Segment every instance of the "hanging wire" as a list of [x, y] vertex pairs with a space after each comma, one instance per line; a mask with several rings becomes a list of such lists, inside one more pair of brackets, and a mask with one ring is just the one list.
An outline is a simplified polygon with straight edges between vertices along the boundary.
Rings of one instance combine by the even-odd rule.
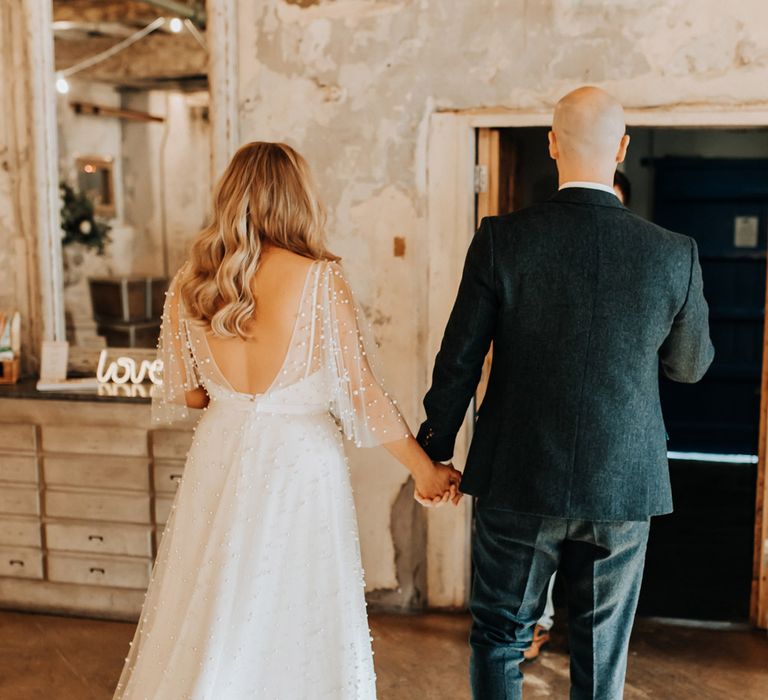
[[147, 26], [106, 50], [58, 72], [61, 77], [67, 77], [91, 67], [112, 57], [161, 27], [166, 23], [166, 18], [162, 17], [158, 17]]
[[184, 20], [184, 25], [189, 32], [202, 48], [207, 52], [207, 44], [203, 35], [193, 21], [188, 18]]

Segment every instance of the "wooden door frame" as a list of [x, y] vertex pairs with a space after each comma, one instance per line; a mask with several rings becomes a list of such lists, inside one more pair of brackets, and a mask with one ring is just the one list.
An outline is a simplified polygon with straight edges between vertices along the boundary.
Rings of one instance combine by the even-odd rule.
[[[423, 384], [427, 386], [460, 278], [466, 250], [475, 230], [474, 166], [477, 158], [476, 130], [482, 128], [539, 127], [551, 125], [551, 110], [521, 110], [485, 108], [461, 111], [435, 112], [430, 116], [427, 145], [427, 285], [426, 289], [427, 329], [423, 360]], [[465, 499], [458, 517], [452, 509], [437, 509], [428, 513], [428, 603], [435, 607], [461, 607], [469, 597], [471, 514], [469, 499]], [[768, 480], [765, 475], [768, 447], [768, 317], [765, 326], [756, 504], [754, 568], [751, 601], [751, 621], [756, 627], [768, 628]], [[627, 126], [669, 128], [725, 128], [768, 127], [768, 104], [759, 107], [734, 109], [702, 108], [659, 108], [627, 110]], [[462, 468], [471, 437], [471, 422], [468, 415], [456, 441], [456, 463]]]

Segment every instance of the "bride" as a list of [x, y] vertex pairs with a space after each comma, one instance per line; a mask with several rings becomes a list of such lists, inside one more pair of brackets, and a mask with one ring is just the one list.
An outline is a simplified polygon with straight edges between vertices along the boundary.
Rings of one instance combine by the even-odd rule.
[[196, 237], [189, 260], [174, 279], [166, 298], [159, 352], [164, 364], [162, 389], [153, 403], [153, 419], [164, 422], [186, 416], [187, 407], [204, 408], [161, 544], [141, 616], [114, 698], [122, 700], [234, 700], [256, 698], [266, 700], [365, 700], [375, 698], [375, 684], [354, 507], [340, 432], [359, 446], [383, 445], [414, 474], [416, 495], [424, 502], [458, 501], [460, 473], [447, 466], [434, 465], [414, 440], [395, 405], [375, 379], [362, 337], [360, 317], [342, 268], [324, 246], [323, 215], [304, 159], [285, 144], [254, 142], [239, 149], [215, 190], [213, 221]]

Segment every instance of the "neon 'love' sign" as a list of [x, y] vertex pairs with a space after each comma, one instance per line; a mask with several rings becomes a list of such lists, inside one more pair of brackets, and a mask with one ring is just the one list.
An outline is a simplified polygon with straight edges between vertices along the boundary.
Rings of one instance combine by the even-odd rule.
[[161, 375], [164, 363], [159, 358], [152, 361], [143, 360], [138, 365], [133, 358], [122, 356], [107, 364], [107, 350], [102, 350], [100, 354], [96, 374], [98, 382], [104, 383], [127, 384], [125, 383], [141, 384], [147, 376], [153, 384], [162, 384]]

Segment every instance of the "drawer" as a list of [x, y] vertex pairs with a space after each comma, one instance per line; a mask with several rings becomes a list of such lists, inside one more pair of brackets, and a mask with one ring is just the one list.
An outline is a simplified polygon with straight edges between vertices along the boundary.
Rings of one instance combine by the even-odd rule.
[[124, 494], [97, 492], [69, 491], [49, 489], [45, 493], [45, 502], [46, 514], [51, 517], [138, 523], [149, 523], [149, 495], [139, 494]]
[[183, 473], [184, 462], [157, 461], [154, 466], [154, 488], [156, 492], [173, 494], [177, 489]]
[[172, 496], [157, 496], [155, 499], [155, 523], [164, 525], [167, 522], [174, 499]]
[[49, 522], [45, 525], [47, 549], [53, 550], [73, 551], [148, 557], [152, 557], [151, 526], [132, 525], [126, 524]]
[[13, 423], [0, 423], [0, 450], [4, 451], [6, 450], [28, 452], [35, 452], [37, 444], [36, 433], [36, 426], [31, 424]]
[[96, 556], [73, 554], [49, 553], [47, 557], [48, 565], [48, 579], [53, 582], [97, 585], [141, 589], [145, 589], [149, 583], [151, 568], [151, 560], [139, 558]]
[[62, 453], [115, 455], [139, 457], [148, 455], [147, 431], [139, 429], [118, 427], [96, 426], [84, 426], [74, 430], [72, 426], [41, 426], [43, 450], [48, 453]]
[[16, 547], [0, 547], [0, 576], [26, 578], [42, 579], [42, 553], [40, 549]]
[[43, 473], [46, 486], [82, 486], [90, 488], [100, 488], [98, 487], [147, 491], [149, 487], [149, 460], [140, 458], [83, 455], [73, 456], [56, 456], [43, 457]]
[[35, 547], [41, 547], [40, 526], [40, 522], [38, 518], [25, 517], [21, 516], [2, 516], [0, 519], [0, 545], [5, 545]]
[[152, 431], [151, 435], [153, 455], [157, 458], [176, 459], [184, 460], [191, 446], [194, 433], [191, 431], [169, 430], [160, 429]]
[[9, 514], [16, 514], [39, 515], [39, 506], [38, 489], [34, 487], [18, 486], [5, 484], [0, 487], [0, 513]]
[[37, 457], [30, 455], [0, 453], [0, 480], [5, 481], [31, 483], [35, 484], [38, 482], [37, 463]]

